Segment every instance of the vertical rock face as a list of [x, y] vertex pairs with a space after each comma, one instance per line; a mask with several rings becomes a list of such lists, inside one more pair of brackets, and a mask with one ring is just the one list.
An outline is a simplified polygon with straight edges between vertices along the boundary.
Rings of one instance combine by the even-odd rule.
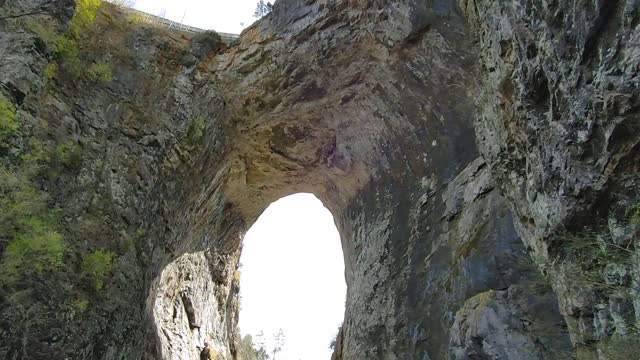
[[485, 159], [491, 164], [493, 175], [515, 212], [520, 235], [551, 279], [574, 342], [592, 353], [591, 344], [615, 335], [637, 334], [636, 327], [639, 318], [637, 285], [628, 280], [638, 276], [637, 223], [630, 214], [637, 208], [639, 150], [638, 113], [640, 86], [638, 70], [640, 55], [638, 22], [640, 18], [638, 2], [622, 0], [574, 3], [543, 1], [502, 2], [484, 1], [462, 2], [467, 15], [479, 34], [480, 60], [483, 71], [479, 87], [479, 115], [476, 122], [479, 146]]
[[[153, 287], [154, 291], [148, 298], [151, 314], [159, 339], [160, 352], [173, 358], [188, 359], [199, 359], [202, 354], [209, 354], [210, 358], [217, 359], [213, 354], [225, 354], [230, 346], [230, 336], [235, 331], [238, 287], [237, 278], [233, 279], [231, 284], [226, 284], [224, 279], [215, 279], [212, 270], [211, 254], [202, 253], [185, 254], [164, 268]], [[227, 266], [233, 268], [237, 265], [231, 261]]]
[[[243, 234], [272, 200], [300, 191], [316, 193], [334, 215], [342, 238], [349, 294], [336, 359], [445, 359], [504, 358], [539, 359], [571, 357], [571, 340], [582, 358], [605, 354], [610, 335], [629, 335], [638, 316], [636, 229], [635, 221], [638, 160], [637, 4], [631, 1], [597, 2], [574, 5], [529, 1], [327, 1], [279, 0], [272, 13], [243, 32], [237, 42], [225, 45], [215, 33], [188, 35], [138, 23], [125, 12], [104, 4], [80, 35], [68, 34], [76, 25], [63, 5], [0, 3], [5, 13], [19, 15], [34, 9], [44, 13], [32, 21], [0, 19], [0, 80], [2, 96], [15, 108], [20, 127], [0, 140], [3, 176], [0, 188], [7, 199], [0, 248], [4, 253], [0, 317], [0, 355], [9, 359], [68, 358], [123, 359], [236, 359], [237, 267]], [[36, 270], [11, 274], [17, 248], [31, 231], [19, 209], [27, 206], [22, 186], [47, 200], [34, 211], [62, 213], [49, 230], [64, 246], [55, 262], [35, 258]], [[77, 42], [78, 52], [62, 51], [59, 34]]]
[[450, 334], [450, 358], [455, 359], [497, 359], [572, 359], [568, 340], [563, 332], [562, 319], [557, 312], [557, 304], [552, 293], [546, 290], [533, 292], [529, 288], [524, 291], [520, 286], [511, 286], [507, 290], [482, 292], [467, 300], [464, 305], [457, 313]]

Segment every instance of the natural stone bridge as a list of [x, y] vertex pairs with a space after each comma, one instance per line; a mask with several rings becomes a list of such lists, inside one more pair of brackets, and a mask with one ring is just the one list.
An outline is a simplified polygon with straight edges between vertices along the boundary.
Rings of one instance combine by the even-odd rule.
[[[581, 2], [461, 0], [279, 0], [272, 13], [243, 32], [237, 42], [224, 46], [215, 35], [203, 34], [190, 39], [141, 27], [122, 33], [110, 9], [95, 18], [101, 33], [90, 35], [110, 54], [121, 48], [136, 50], [135, 63], [118, 63], [110, 85], [94, 85], [58, 79], [55, 87], [41, 85], [48, 54], [29, 52], [36, 36], [14, 31], [21, 24], [1, 24], [0, 82], [13, 94], [21, 94], [23, 117], [50, 122], [42, 136], [57, 141], [70, 137], [83, 146], [83, 163], [75, 174], [62, 174], [52, 192], [65, 211], [68, 239], [83, 238], [84, 230], [72, 227], [97, 205], [115, 240], [135, 232], [135, 251], [121, 251], [104, 291], [90, 297], [93, 312], [75, 313], [64, 325], [48, 320], [29, 336], [1, 333], [0, 354], [21, 354], [22, 345], [32, 359], [47, 353], [51, 358], [162, 359], [236, 358], [238, 282], [234, 278], [244, 233], [271, 202], [290, 194], [307, 191], [318, 196], [333, 214], [342, 239], [348, 288], [345, 317], [335, 359], [532, 359], [569, 358], [573, 345], [581, 358], [591, 359], [600, 343], [640, 319], [636, 280], [621, 285], [632, 296], [623, 298], [599, 288], [578, 287], [566, 273], [550, 266], [562, 260], [564, 233], [578, 234], [585, 227], [623, 242], [636, 235], [634, 225], [621, 225], [637, 195], [640, 32], [638, 2], [630, 0]], [[624, 263], [615, 273], [638, 278], [638, 266]], [[46, 309], [63, 309], [54, 296], [39, 301]], [[111, 246], [90, 237], [88, 246]], [[53, 340], [39, 332], [62, 334]]]
[[[131, 16], [140, 18], [142, 22], [160, 26], [170, 30], [176, 30], [192, 34], [204, 33], [213, 30], [208, 30], [188, 25], [181, 22], [174, 21], [169, 19], [132, 8], [123, 8], [122, 10], [125, 12], [131, 13]], [[218, 32], [223, 41], [229, 43], [237, 39], [240, 35], [228, 33]]]

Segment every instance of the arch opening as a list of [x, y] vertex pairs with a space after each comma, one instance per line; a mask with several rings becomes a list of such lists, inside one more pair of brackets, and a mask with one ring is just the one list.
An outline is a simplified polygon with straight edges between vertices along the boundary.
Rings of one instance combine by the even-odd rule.
[[268, 207], [248, 231], [244, 239], [239, 271], [240, 281], [240, 312], [239, 325], [243, 346], [253, 345], [256, 350], [263, 348], [270, 357], [280, 360], [325, 360], [331, 358], [330, 344], [343, 320], [346, 291], [343, 254], [339, 234], [332, 215], [313, 194], [299, 193], [276, 200]]

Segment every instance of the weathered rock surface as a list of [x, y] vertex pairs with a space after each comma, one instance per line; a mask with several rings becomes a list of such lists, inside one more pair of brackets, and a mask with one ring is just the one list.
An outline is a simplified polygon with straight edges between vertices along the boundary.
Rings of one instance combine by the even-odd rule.
[[525, 360], [538, 359], [571, 359], [569, 340], [563, 335], [564, 329], [562, 319], [557, 312], [557, 304], [551, 292], [537, 292], [523, 291], [519, 286], [511, 286], [507, 290], [483, 292], [467, 300], [462, 308], [457, 312], [450, 336], [450, 358], [455, 359], [521, 359]]
[[[171, 358], [188, 359], [199, 359], [201, 354], [208, 353], [212, 360], [228, 351], [237, 320], [237, 298], [238, 286], [237, 279], [232, 278], [232, 284], [221, 283], [219, 279], [213, 279], [211, 254], [200, 253], [185, 254], [165, 268], [157, 279], [157, 283], [152, 286], [154, 293], [149, 296], [148, 308], [152, 308], [151, 315], [156, 326], [162, 354], [171, 354]], [[230, 261], [227, 266], [233, 269], [238, 265]], [[232, 306], [229, 311], [223, 306]]]
[[[191, 36], [130, 21], [122, 12], [106, 4], [79, 41], [78, 61], [86, 65], [109, 63], [114, 79], [100, 82], [85, 75], [72, 76], [42, 31], [26, 21], [0, 19], [0, 92], [17, 106], [20, 128], [1, 149], [3, 172], [20, 174], [40, 143], [56, 149], [37, 163], [43, 170], [28, 180], [49, 197], [47, 207], [63, 213], [58, 226], [64, 242], [64, 265], [22, 276], [19, 282], [4, 283], [0, 297], [0, 356], [10, 359], [236, 359], [237, 267], [243, 234], [270, 202], [294, 192], [314, 192], [333, 213], [342, 238], [348, 288], [345, 318], [335, 359], [540, 359], [569, 352], [572, 342], [581, 358], [604, 356], [598, 345], [612, 335], [631, 335], [639, 317], [637, 228], [628, 216], [636, 204], [638, 159], [638, 22], [640, 3], [633, 1], [596, 1], [570, 5], [554, 1], [377, 1], [279, 0], [272, 13], [246, 30], [234, 44], [224, 44], [216, 33]], [[101, 286], [87, 286], [86, 255], [104, 248], [115, 256]], [[65, 31], [70, 15], [58, 3], [44, 10], [56, 34]], [[72, 143], [82, 150], [81, 161], [60, 168], [59, 144]], [[42, 4], [3, 2], [0, 10], [16, 15]], [[586, 224], [597, 245], [566, 248], [580, 239]], [[594, 283], [573, 281], [587, 263]], [[51, 60], [60, 61], [61, 75], [47, 79]], [[1, 234], [0, 250], [5, 252], [14, 237]], [[570, 263], [575, 254], [590, 262]]]
[[[637, 305], [638, 291], [628, 282], [610, 279], [605, 267], [618, 267], [621, 272], [637, 275], [637, 250], [633, 245], [638, 236], [637, 225], [629, 223], [629, 213], [637, 205], [640, 132], [638, 112], [640, 89], [639, 65], [640, 9], [638, 1], [591, 1], [572, 4], [554, 1], [530, 1], [514, 2], [475, 1], [461, 2], [474, 28], [478, 30], [482, 79], [478, 85], [480, 114], [476, 121], [477, 140], [483, 156], [491, 166], [493, 175], [514, 210], [520, 235], [537, 260], [549, 273], [575, 344], [587, 345], [614, 334], [626, 334], [635, 327], [640, 316]], [[591, 272], [594, 278], [584, 282], [567, 268], [554, 266], [569, 252], [576, 262], [585, 262], [584, 251], [572, 252], [584, 237], [598, 238], [600, 250], [609, 251], [600, 265], [586, 265], [578, 272]], [[612, 254], [621, 245], [626, 249], [621, 259]]]

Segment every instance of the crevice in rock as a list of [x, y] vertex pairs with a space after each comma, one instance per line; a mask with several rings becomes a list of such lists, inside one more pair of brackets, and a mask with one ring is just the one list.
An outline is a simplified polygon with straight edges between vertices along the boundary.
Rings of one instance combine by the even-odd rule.
[[599, 5], [598, 14], [595, 20], [588, 36], [587, 36], [581, 58], [581, 65], [585, 65], [589, 61], [594, 61], [593, 56], [599, 45], [601, 39], [608, 36], [609, 29], [615, 29], [615, 25], [620, 23], [622, 5], [621, 0], [604, 0]]
[[181, 300], [188, 320], [189, 326], [191, 330], [198, 328], [200, 328], [200, 324], [197, 322], [196, 317], [195, 309], [192, 302], [190, 297], [187, 295], [183, 293], [181, 296]]

